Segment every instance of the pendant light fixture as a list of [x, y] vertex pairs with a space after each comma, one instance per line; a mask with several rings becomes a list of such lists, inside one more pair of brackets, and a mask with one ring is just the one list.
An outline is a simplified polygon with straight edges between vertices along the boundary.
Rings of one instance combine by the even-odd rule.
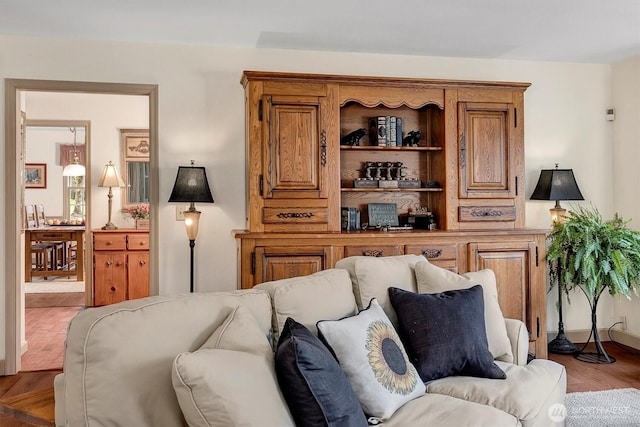
[[75, 127], [70, 129], [74, 136], [73, 151], [73, 156], [74, 154], [73, 160], [71, 163], [64, 167], [62, 175], [65, 176], [85, 176], [85, 167], [79, 161], [78, 153], [76, 142], [77, 128]]

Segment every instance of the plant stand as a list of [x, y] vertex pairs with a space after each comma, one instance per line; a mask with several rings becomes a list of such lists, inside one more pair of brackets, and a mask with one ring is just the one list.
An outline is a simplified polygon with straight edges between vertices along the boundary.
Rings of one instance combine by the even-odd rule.
[[[591, 311], [592, 328], [588, 339], [584, 346], [575, 354], [575, 358], [584, 362], [598, 364], [608, 364], [613, 363], [617, 360], [613, 357], [608, 355], [602, 345], [597, 328], [597, 318], [596, 314], [597, 304], [601, 295], [605, 288], [603, 287], [598, 294], [594, 296], [593, 301], [589, 300]], [[596, 352], [586, 352], [584, 351], [590, 342], [592, 337], [596, 348]]]

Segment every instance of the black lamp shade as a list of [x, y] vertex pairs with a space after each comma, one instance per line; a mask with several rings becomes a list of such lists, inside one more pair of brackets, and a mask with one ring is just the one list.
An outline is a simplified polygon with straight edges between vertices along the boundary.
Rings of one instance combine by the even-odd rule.
[[178, 171], [173, 189], [168, 202], [185, 202], [192, 203], [196, 202], [203, 203], [214, 203], [206, 175], [205, 167], [185, 166], [179, 166]]
[[584, 200], [583, 196], [576, 182], [572, 169], [557, 169], [542, 170], [536, 187], [530, 199], [533, 200], [552, 200], [556, 201], [567, 200]]

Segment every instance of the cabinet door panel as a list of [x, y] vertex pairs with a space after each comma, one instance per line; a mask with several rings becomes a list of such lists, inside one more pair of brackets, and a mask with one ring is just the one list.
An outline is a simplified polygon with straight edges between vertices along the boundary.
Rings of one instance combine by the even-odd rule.
[[497, 242], [495, 243], [469, 243], [469, 271], [475, 271], [486, 269], [492, 269], [496, 276], [498, 299], [503, 315], [507, 318], [519, 319], [526, 323], [532, 338], [537, 338], [539, 334], [539, 323], [534, 319], [530, 310], [532, 298], [531, 291], [531, 280], [535, 265], [535, 242], [511, 242], [503, 243]]
[[120, 302], [126, 300], [126, 255], [123, 253], [97, 252], [94, 255], [94, 281], [95, 285], [94, 294], [94, 304], [98, 306]]
[[149, 252], [130, 252], [128, 255], [128, 263], [127, 267], [128, 277], [128, 299], [135, 299], [149, 296]]
[[263, 136], [267, 138], [264, 144], [264, 198], [326, 198], [326, 129], [321, 127], [320, 99], [305, 97], [272, 97], [267, 95], [263, 101], [266, 105]]
[[513, 104], [495, 103], [459, 103], [459, 109], [460, 175], [459, 197], [464, 198], [514, 198], [516, 194], [516, 186], [514, 173], [515, 165], [515, 152], [512, 128], [513, 126], [514, 108]]
[[328, 248], [321, 247], [256, 247], [255, 252], [256, 263], [255, 274], [255, 284], [276, 280], [309, 275], [327, 268]]

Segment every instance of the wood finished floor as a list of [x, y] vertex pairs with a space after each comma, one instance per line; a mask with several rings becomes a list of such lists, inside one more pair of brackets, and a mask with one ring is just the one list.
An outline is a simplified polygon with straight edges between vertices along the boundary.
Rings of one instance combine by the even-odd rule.
[[[60, 370], [23, 372], [13, 376], [0, 377], [0, 423], [1, 427], [48, 426], [53, 425], [54, 417], [53, 379]], [[607, 365], [591, 364], [579, 361], [570, 355], [552, 355], [548, 358], [566, 366], [568, 378], [567, 392], [598, 391], [619, 388], [640, 388], [640, 351], [628, 348], [622, 348], [610, 342], [606, 342], [605, 348], [609, 354], [617, 359], [615, 363]]]

